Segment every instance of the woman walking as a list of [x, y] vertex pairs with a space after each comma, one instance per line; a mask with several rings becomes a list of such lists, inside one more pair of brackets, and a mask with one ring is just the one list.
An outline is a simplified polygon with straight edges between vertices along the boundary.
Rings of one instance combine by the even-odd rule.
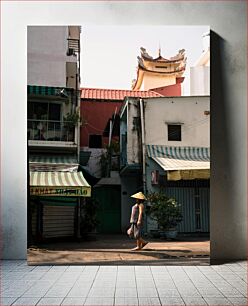
[[144, 211], [144, 206], [143, 204], [146, 199], [143, 193], [139, 192], [131, 196], [132, 198], [136, 199], [136, 202], [134, 206], [133, 204], [131, 215], [130, 222], [133, 229], [133, 235], [137, 242], [137, 246], [133, 249], [131, 250], [136, 251], [140, 250], [149, 242], [147, 242], [142, 238], [143, 232]]

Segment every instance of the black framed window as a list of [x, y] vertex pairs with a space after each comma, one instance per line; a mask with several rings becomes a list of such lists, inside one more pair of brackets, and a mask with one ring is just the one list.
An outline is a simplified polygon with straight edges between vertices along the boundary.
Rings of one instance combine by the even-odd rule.
[[181, 125], [169, 124], [167, 125], [168, 131], [168, 141], [181, 141]]
[[61, 104], [57, 103], [35, 102], [28, 102], [28, 119], [39, 120], [45, 120], [60, 121], [61, 113]]

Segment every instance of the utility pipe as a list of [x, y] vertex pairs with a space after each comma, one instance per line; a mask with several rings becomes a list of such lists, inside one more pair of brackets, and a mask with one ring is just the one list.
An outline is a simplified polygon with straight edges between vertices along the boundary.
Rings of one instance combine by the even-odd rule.
[[142, 156], [142, 176], [143, 188], [143, 192], [146, 193], [146, 157], [146, 152], [145, 135], [145, 131], [144, 114], [144, 108], [143, 101], [144, 100], [140, 99], [140, 111], [141, 129], [141, 138], [142, 144], [141, 148]]
[[[147, 193], [146, 174], [146, 152], [145, 135], [145, 131], [144, 112], [144, 108], [143, 99], [140, 99], [139, 101], [140, 111], [141, 129], [141, 138], [142, 144], [141, 148], [142, 156], [142, 173], [143, 191], [145, 195]], [[145, 225], [146, 223], [146, 233], [147, 231], [147, 217], [144, 219], [146, 220]]]

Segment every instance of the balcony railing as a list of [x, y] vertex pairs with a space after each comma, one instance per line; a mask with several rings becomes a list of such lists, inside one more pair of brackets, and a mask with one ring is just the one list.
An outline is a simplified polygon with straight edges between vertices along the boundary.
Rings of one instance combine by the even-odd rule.
[[73, 122], [64, 121], [38, 120], [28, 119], [28, 140], [51, 141], [74, 142], [75, 138], [75, 126], [71, 123]]

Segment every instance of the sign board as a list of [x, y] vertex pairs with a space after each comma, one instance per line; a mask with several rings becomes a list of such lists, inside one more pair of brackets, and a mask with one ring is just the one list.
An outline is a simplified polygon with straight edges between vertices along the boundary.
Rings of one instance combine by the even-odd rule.
[[74, 196], [79, 197], [90, 197], [91, 195], [91, 188], [62, 188], [46, 187], [42, 187], [36, 186], [38, 187], [30, 187], [30, 195], [43, 196], [66, 196], [70, 197]]

